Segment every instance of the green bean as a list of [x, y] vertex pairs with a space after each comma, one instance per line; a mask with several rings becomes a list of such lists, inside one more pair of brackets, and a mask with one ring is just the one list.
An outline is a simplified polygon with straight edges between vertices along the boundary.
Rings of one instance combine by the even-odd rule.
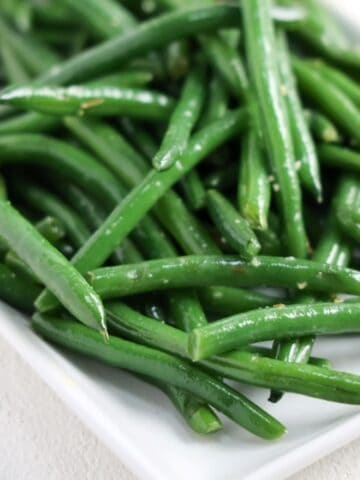
[[285, 104], [287, 108], [288, 117], [290, 122], [291, 131], [296, 159], [300, 164], [299, 173], [300, 179], [303, 184], [315, 197], [320, 204], [322, 200], [322, 189], [319, 165], [315, 145], [310, 132], [304, 115], [303, 108], [298, 92], [295, 78], [292, 69], [288, 44], [284, 33], [279, 32], [277, 39], [279, 62], [280, 77], [284, 91]]
[[109, 86], [120, 87], [133, 87], [137, 88], [146, 86], [148, 84], [153, 80], [153, 76], [151, 72], [144, 70], [129, 69], [127, 70], [122, 70], [117, 73], [107, 75], [99, 77], [88, 82], [87, 81], [87, 85], [94, 87]]
[[0, 38], [2, 43], [7, 43], [21, 63], [24, 65], [29, 72], [35, 75], [40, 74], [54, 66], [59, 62], [59, 57], [45, 46], [34, 39], [33, 37], [20, 35], [10, 28], [2, 17], [0, 20]]
[[[54, 130], [59, 124], [59, 118], [46, 115], [39, 114], [34, 112], [28, 112], [30, 113], [20, 114], [0, 121], [0, 133], [1, 135], [31, 132], [32, 133], [40, 132], [42, 133]], [[9, 108], [3, 105], [1, 105], [5, 108]]]
[[250, 130], [246, 135], [243, 141], [241, 157], [238, 190], [238, 203], [240, 211], [245, 219], [249, 222], [250, 226], [255, 229], [266, 230], [268, 225], [268, 216], [271, 198], [271, 187], [263, 153], [257, 136], [254, 130]]
[[281, 92], [279, 75], [274, 60], [277, 56], [274, 28], [271, 19], [269, 0], [242, 0], [247, 56], [251, 79], [254, 85], [254, 89], [259, 106], [259, 115], [272, 167], [277, 183], [287, 240], [287, 246], [289, 253], [301, 258], [306, 257], [308, 248], [302, 213], [301, 193], [296, 170], [292, 141], [287, 122], [285, 108]]
[[201, 35], [199, 38], [200, 44], [204, 50], [206, 55], [216, 71], [226, 84], [229, 90], [237, 98], [243, 99], [246, 96], [248, 87], [248, 81], [242, 59], [238, 51], [230, 46], [221, 36], [217, 34], [211, 35]]
[[331, 166], [329, 167], [341, 168], [344, 170], [348, 170], [351, 172], [358, 173], [360, 170], [360, 154], [356, 151], [343, 147], [333, 145], [320, 144], [318, 147], [318, 152], [320, 160], [326, 167]]
[[260, 245], [254, 233], [249, 226], [246, 220], [241, 216], [227, 199], [215, 190], [209, 190], [207, 196], [207, 204], [210, 215], [218, 229], [233, 249], [245, 260], [250, 260], [260, 252]]
[[36, 275], [57, 297], [64, 306], [78, 318], [81, 322], [106, 334], [105, 315], [101, 301], [94, 291], [77, 271], [56, 248], [51, 245], [38, 231], [7, 202], [1, 200], [0, 205], [1, 235], [22, 260], [26, 262]]
[[[348, 374], [331, 370], [327, 371], [323, 369], [308, 365], [296, 365], [268, 358], [259, 349], [251, 348], [218, 356], [200, 362], [200, 366], [223, 377], [228, 378], [262, 387], [274, 387], [318, 398], [352, 404], [360, 404], [360, 376]], [[170, 352], [175, 352], [185, 357], [187, 356], [187, 335], [170, 326], [155, 321], [139, 314], [123, 304], [113, 302], [107, 305], [107, 311], [109, 311], [109, 323], [117, 332], [129, 339]]]
[[345, 92], [341, 89], [326, 76], [326, 77], [317, 70], [309, 63], [297, 59], [293, 59], [293, 64], [298, 80], [300, 88], [308, 98], [340, 128], [352, 137], [358, 140], [360, 139], [360, 121], [359, 110]]
[[312, 111], [306, 111], [305, 115], [312, 133], [316, 139], [322, 142], [329, 143], [341, 143], [341, 137], [340, 133], [333, 123], [326, 117], [318, 112]]
[[21, 62], [18, 59], [9, 45], [4, 42], [1, 46], [1, 56], [2, 64], [5, 74], [6, 79], [8, 83], [23, 83], [28, 82], [30, 78], [28, 73]]
[[180, 181], [180, 185], [181, 189], [189, 207], [194, 210], [199, 210], [205, 206], [206, 192], [203, 184], [200, 178], [200, 176], [197, 170], [193, 169]]
[[223, 81], [218, 75], [214, 75], [210, 82], [209, 89], [208, 100], [205, 106], [205, 109], [200, 120], [200, 125], [201, 127], [205, 126], [213, 121], [217, 120], [223, 117], [226, 113], [228, 109], [228, 94]]
[[100, 39], [104, 39], [113, 37], [118, 34], [124, 33], [132, 29], [136, 22], [135, 18], [132, 15], [127, 9], [114, 0], [102, 0], [100, 4], [97, 0], [83, 0], [80, 2], [74, 2], [71, 0], [63, 0], [63, 2], [69, 10], [71, 12], [90, 29], [91, 33]]
[[36, 87], [28, 86], [10, 87], [2, 91], [0, 95], [0, 103], [45, 114], [62, 116], [71, 115], [77, 115], [81, 116], [88, 115], [104, 116], [121, 115], [144, 119], [161, 120], [167, 119], [173, 108], [173, 100], [166, 95], [148, 90], [143, 90], [124, 87], [105, 86], [101, 87], [75, 86], [67, 87], [50, 87], [46, 86]]
[[187, 332], [193, 329], [207, 324], [206, 318], [199, 302], [194, 302], [192, 297], [189, 296], [188, 290], [180, 290], [173, 292], [169, 298], [169, 303], [170, 315], [175, 324], [179, 329]]
[[360, 238], [360, 223], [353, 220], [354, 207], [358, 198], [360, 197], [360, 185], [359, 180], [356, 176], [347, 175], [342, 178], [335, 200], [335, 207], [336, 219], [340, 228], [348, 237], [354, 239], [357, 243]]
[[254, 291], [237, 288], [223, 287], [210, 287], [208, 288], [203, 288], [198, 290], [198, 294], [202, 305], [205, 311], [213, 315], [224, 317], [251, 310], [268, 306], [272, 306], [275, 304], [281, 304], [284, 300], [284, 296], [272, 296]]
[[313, 305], [294, 305], [281, 308], [271, 308], [249, 312], [233, 316], [194, 330], [189, 335], [189, 353], [193, 361], [204, 359], [249, 344], [267, 340], [286, 338], [290, 336], [295, 337], [309, 335], [322, 335], [358, 332], [360, 328], [359, 318], [360, 304], [347, 304], [321, 303]]
[[37, 314], [33, 318], [33, 328], [41, 335], [51, 341], [109, 364], [115, 367], [123, 368], [181, 388], [208, 402], [236, 422], [253, 433], [264, 438], [277, 438], [285, 433], [285, 428], [278, 422], [240, 394], [211, 376], [187, 362], [172, 355], [111, 336], [107, 344], [103, 342], [90, 330], [69, 320], [58, 319]]
[[44, 189], [28, 182], [17, 179], [15, 186], [16, 193], [26, 202], [26, 204], [43, 214], [47, 215], [51, 215], [60, 220], [70, 241], [75, 247], [80, 248], [83, 243], [89, 238], [90, 232], [86, 225], [81, 217], [57, 197]]
[[239, 11], [236, 7], [225, 5], [207, 7], [196, 9], [188, 9], [176, 11], [144, 22], [137, 28], [125, 34], [120, 34], [113, 38], [81, 53], [64, 62], [56, 71], [49, 71], [38, 80], [43, 85], [66, 84], [94, 76], [100, 72], [104, 73], [132, 59], [150, 51], [168, 44], [173, 41], [206, 31], [238, 25], [239, 19]]
[[22, 311], [30, 313], [34, 311], [34, 302], [41, 290], [40, 286], [27, 280], [21, 276], [10, 270], [7, 266], [0, 262], [0, 296], [1, 300]]
[[152, 160], [152, 166], [158, 170], [165, 170], [174, 165], [177, 160], [183, 155], [187, 147], [191, 133], [200, 115], [205, 99], [205, 91], [203, 85], [203, 72], [198, 68], [191, 71], [184, 84], [179, 101], [172, 114], [165, 134], [159, 150]]
[[198, 255], [192, 256], [153, 260], [130, 266], [105, 267], [94, 270], [88, 274], [88, 280], [102, 298], [112, 298], [151, 291], [178, 288], [217, 286], [242, 287], [250, 288], [259, 287], [297, 288], [301, 291], [305, 289], [330, 293], [345, 293], [358, 295], [360, 290], [360, 274], [355, 270], [343, 269], [313, 261], [279, 257], [267, 257], [263, 256], [255, 257], [252, 262], [245, 262], [234, 256]]

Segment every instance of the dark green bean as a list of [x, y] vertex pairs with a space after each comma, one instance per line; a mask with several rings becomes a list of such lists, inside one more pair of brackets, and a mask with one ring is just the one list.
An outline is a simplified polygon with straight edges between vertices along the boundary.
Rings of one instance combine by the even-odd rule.
[[254, 233], [245, 219], [241, 216], [230, 202], [218, 192], [215, 190], [209, 190], [207, 196], [207, 204], [210, 215], [213, 221], [221, 233], [229, 244], [240, 256], [246, 260], [250, 260], [260, 252], [260, 245]]
[[350, 172], [359, 173], [360, 171], [360, 154], [356, 151], [346, 148], [338, 146], [322, 144], [318, 146], [318, 152], [320, 160], [326, 167], [328, 166], [350, 171]]
[[254, 130], [250, 130], [246, 135], [243, 141], [241, 156], [238, 189], [238, 203], [240, 212], [249, 223], [252, 228], [266, 230], [268, 225], [268, 216], [271, 198], [271, 187], [267, 168], [265, 161], [264, 154], [259, 143], [259, 140]]
[[321, 303], [313, 305], [294, 305], [281, 308], [272, 308], [262, 309], [233, 316], [194, 330], [189, 335], [189, 352], [193, 361], [197, 361], [250, 344], [262, 341], [285, 338], [289, 336], [296, 337], [310, 335], [340, 334], [360, 331], [359, 317], [360, 309], [360, 304], [347, 304]]
[[33, 319], [33, 327], [41, 335], [53, 342], [118, 367], [148, 376], [183, 389], [208, 402], [236, 422], [253, 433], [264, 438], [278, 438], [286, 431], [282, 425], [244, 397], [226, 385], [185, 361], [166, 353], [114, 337], [110, 337], [107, 345], [90, 330], [69, 320], [57, 319], [37, 314]]
[[345, 293], [358, 295], [360, 291], [360, 274], [355, 270], [337, 268], [333, 266], [306, 260], [301, 260], [293, 258], [259, 256], [254, 258], [251, 262], [245, 262], [234, 256], [198, 255], [147, 261], [136, 265], [100, 268], [89, 273], [87, 278], [102, 298], [113, 298], [151, 291], [178, 288], [217, 286], [242, 287], [250, 288], [261, 287], [295, 288], [304, 291], [305, 289], [331, 293]]
[[290, 254], [303, 258], [307, 256], [308, 247], [304, 225], [301, 198], [301, 193], [296, 170], [292, 141], [281, 91], [278, 70], [276, 64], [277, 53], [274, 29], [271, 18], [269, 0], [243, 0], [242, 3], [247, 56], [251, 79], [253, 83], [257, 101], [259, 105], [259, 114], [273, 171], [276, 178], [287, 240], [287, 247]]
[[50, 244], [38, 231], [7, 202], [0, 201], [0, 213], [1, 235], [22, 260], [32, 269], [35, 274], [57, 297], [64, 306], [78, 318], [81, 322], [106, 334], [105, 316], [101, 300], [85, 280], [57, 249]]
[[322, 189], [319, 165], [315, 145], [305, 118], [302, 104], [298, 92], [295, 77], [292, 69], [289, 49], [284, 32], [278, 32], [277, 43], [278, 49], [280, 77], [284, 91], [284, 97], [291, 129], [296, 161], [300, 163], [299, 173], [300, 179], [305, 187], [314, 195], [318, 202], [322, 202]]

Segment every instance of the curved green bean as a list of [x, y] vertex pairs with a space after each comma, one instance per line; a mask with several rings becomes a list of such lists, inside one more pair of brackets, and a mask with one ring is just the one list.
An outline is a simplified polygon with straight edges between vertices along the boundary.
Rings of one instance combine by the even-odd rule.
[[251, 262], [245, 262], [234, 256], [200, 255], [146, 261], [136, 265], [108, 267], [100, 268], [89, 273], [87, 278], [102, 298], [113, 298], [151, 291], [193, 287], [224, 286], [254, 288], [252, 287], [296, 288], [302, 290], [353, 294], [358, 295], [360, 291], [360, 273], [355, 270], [338, 268], [333, 266], [306, 260], [292, 258], [259, 256], [254, 258]]

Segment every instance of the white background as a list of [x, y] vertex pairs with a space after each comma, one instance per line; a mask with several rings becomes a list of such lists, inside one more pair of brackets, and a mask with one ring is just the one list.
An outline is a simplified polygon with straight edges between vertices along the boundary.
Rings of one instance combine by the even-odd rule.
[[[0, 338], [0, 480], [107, 480], [137, 480], [106, 447], [101, 444], [57, 398], [20, 358], [5, 341]], [[360, 464], [360, 441], [357, 441], [316, 463], [302, 472], [294, 476], [291, 480], [330, 480], [355, 479], [359, 478]], [[352, 18], [360, 17], [360, 7], [357, 0], [328, 0]]]

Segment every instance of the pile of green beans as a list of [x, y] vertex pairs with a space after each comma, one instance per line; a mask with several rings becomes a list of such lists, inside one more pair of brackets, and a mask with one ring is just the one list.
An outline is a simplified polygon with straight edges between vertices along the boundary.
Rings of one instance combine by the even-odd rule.
[[[144, 3], [91, 0], [47, 2], [40, 8], [36, 0], [28, 0], [25, 11], [6, 2], [0, 8], [0, 299], [31, 317], [32, 329], [47, 341], [130, 373], [164, 392], [194, 433], [207, 435], [224, 428], [217, 411], [260, 438], [274, 440], [287, 433], [282, 423], [240, 393], [243, 384], [271, 391], [270, 401], [279, 401], [286, 391], [332, 402], [360, 405], [360, 376], [335, 370], [330, 359], [314, 358], [313, 349], [319, 335], [360, 334], [360, 277], [355, 256], [360, 234], [360, 58], [329, 13], [309, 0], [299, 9], [296, 0], [268, 0], [242, 0], [218, 3], [214, 0], [198, 0], [190, 7], [177, 0], [154, 0], [151, 13]], [[272, 346], [253, 345], [263, 341], [272, 342]], [[343, 295], [356, 296], [345, 302]]]

